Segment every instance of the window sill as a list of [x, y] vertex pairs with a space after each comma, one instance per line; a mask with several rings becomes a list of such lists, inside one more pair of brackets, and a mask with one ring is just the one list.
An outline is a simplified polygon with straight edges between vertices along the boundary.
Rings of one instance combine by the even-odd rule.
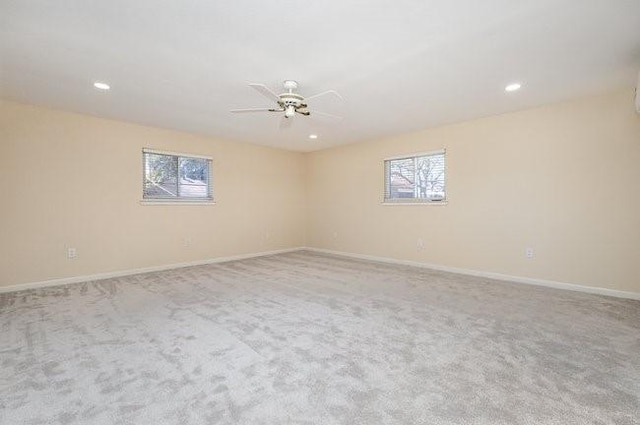
[[161, 200], [141, 200], [140, 203], [142, 205], [214, 205], [217, 203], [212, 200], [179, 200], [181, 201], [173, 200], [169, 200], [165, 201]]
[[389, 206], [444, 206], [448, 204], [448, 201], [442, 201], [420, 202], [386, 202], [382, 201], [380, 205]]

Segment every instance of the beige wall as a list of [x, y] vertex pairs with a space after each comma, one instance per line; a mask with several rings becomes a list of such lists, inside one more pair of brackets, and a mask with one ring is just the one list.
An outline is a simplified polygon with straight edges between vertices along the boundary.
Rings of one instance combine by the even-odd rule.
[[[640, 292], [640, 117], [633, 111], [631, 91], [617, 93], [457, 124], [389, 138], [316, 152], [307, 156], [307, 245], [326, 249], [428, 263], [445, 266], [628, 291]], [[381, 206], [383, 186], [383, 157], [442, 149], [447, 149], [448, 205]], [[525, 259], [525, 247], [534, 247], [534, 259]], [[417, 238], [425, 240], [425, 250], [417, 249]]]
[[[0, 286], [164, 265], [308, 245], [326, 249], [627, 291], [640, 292], [640, 117], [633, 112], [630, 91], [606, 95], [302, 155], [248, 144], [213, 139], [8, 102], [0, 103]], [[141, 147], [212, 156], [216, 205], [141, 206]], [[449, 203], [445, 206], [381, 206], [384, 157], [447, 148]], [[79, 250], [75, 260], [65, 258], [68, 246]], [[525, 247], [535, 248], [535, 258], [524, 258]], [[415, 245], [419, 237], [426, 242], [423, 251]]]
[[[218, 140], [178, 132], [146, 127], [3, 101], [0, 105], [0, 236], [0, 286], [187, 262], [218, 257], [303, 246], [305, 242], [305, 172], [303, 155], [248, 144]], [[213, 156], [213, 174], [216, 205], [169, 205], [155, 206], [141, 205], [141, 151], [143, 147]], [[66, 258], [67, 247], [76, 247], [78, 256], [73, 261]], [[190, 246], [184, 246], [187, 239], [191, 240]]]

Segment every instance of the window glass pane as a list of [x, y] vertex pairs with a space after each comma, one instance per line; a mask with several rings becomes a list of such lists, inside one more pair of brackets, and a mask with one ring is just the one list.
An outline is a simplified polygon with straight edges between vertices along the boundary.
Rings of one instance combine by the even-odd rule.
[[208, 173], [209, 165], [207, 159], [195, 158], [184, 158], [180, 157], [180, 196], [187, 197], [208, 197]]
[[177, 169], [176, 158], [172, 156], [148, 153], [144, 155], [145, 163], [144, 197], [158, 198], [169, 197], [173, 197], [177, 196]]
[[389, 160], [389, 173], [388, 180], [389, 190], [388, 192], [389, 198], [414, 198], [415, 166], [414, 158], [408, 158], [408, 159]]
[[410, 202], [418, 200], [422, 202], [439, 201], [446, 199], [445, 180], [445, 153], [437, 153], [406, 158], [385, 160], [385, 199], [398, 202]]
[[206, 158], [173, 155], [169, 153], [143, 152], [144, 181], [143, 186], [143, 199], [172, 199], [176, 200], [189, 199], [212, 200], [212, 193], [210, 183], [210, 171], [211, 161]]
[[416, 178], [416, 198], [440, 199], [444, 199], [445, 195], [444, 176], [444, 155], [430, 155], [416, 158], [417, 167]]

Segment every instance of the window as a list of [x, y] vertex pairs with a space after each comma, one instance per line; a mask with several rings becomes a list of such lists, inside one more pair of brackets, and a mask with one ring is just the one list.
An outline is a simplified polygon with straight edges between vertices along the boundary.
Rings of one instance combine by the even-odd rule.
[[187, 155], [143, 149], [143, 199], [155, 201], [206, 201], [212, 201], [211, 177], [210, 179], [211, 158], [199, 156]]
[[388, 159], [384, 160], [385, 170], [385, 182], [384, 203], [421, 203], [440, 202], [446, 200], [445, 179], [445, 150], [435, 152]]

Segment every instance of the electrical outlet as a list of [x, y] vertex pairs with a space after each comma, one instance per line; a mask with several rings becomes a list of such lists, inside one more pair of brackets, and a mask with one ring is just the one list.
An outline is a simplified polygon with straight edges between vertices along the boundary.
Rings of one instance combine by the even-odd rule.
[[68, 248], [67, 251], [67, 258], [69, 259], [73, 259], [77, 257], [77, 253], [76, 248]]
[[424, 240], [422, 238], [418, 238], [416, 244], [417, 250], [421, 251], [424, 250], [425, 246]]
[[338, 237], [338, 232], [336, 231], [334, 231], [332, 235], [333, 237], [333, 239], [337, 239]]
[[530, 259], [534, 258], [534, 249], [530, 247], [525, 249], [525, 258]]

